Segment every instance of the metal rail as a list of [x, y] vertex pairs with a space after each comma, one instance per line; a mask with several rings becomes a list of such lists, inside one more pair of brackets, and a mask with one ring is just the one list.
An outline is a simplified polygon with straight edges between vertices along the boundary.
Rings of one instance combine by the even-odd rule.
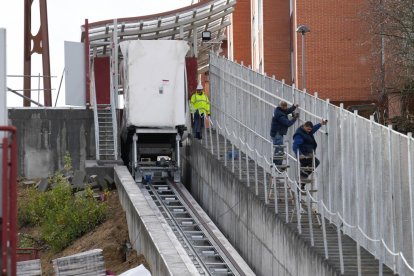
[[245, 275], [243, 272], [214, 234], [209, 228], [208, 224], [203, 221], [201, 217], [179, 190], [177, 186], [173, 185], [170, 181], [155, 177], [151, 183], [144, 183], [143, 185], [147, 190], [163, 215], [169, 223], [178, 239], [185, 249], [201, 275]]

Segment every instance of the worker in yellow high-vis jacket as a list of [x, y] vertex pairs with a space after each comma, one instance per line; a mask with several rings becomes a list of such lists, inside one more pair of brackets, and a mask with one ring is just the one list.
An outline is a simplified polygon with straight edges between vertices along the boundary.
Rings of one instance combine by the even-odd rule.
[[190, 110], [192, 114], [192, 121], [193, 131], [195, 138], [202, 139], [202, 133], [204, 126], [204, 116], [210, 116], [210, 103], [208, 97], [205, 93], [202, 85], [200, 83], [196, 89], [196, 93], [193, 94], [190, 101]]

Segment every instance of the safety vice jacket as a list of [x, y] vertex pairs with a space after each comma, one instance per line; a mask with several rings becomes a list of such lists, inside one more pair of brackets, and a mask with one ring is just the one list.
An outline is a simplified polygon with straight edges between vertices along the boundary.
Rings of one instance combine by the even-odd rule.
[[208, 98], [204, 91], [203, 91], [201, 95], [197, 95], [199, 94], [196, 92], [191, 96], [190, 105], [190, 109], [191, 113], [193, 113], [197, 110], [198, 110], [200, 115], [205, 114], [210, 115], [210, 103]]

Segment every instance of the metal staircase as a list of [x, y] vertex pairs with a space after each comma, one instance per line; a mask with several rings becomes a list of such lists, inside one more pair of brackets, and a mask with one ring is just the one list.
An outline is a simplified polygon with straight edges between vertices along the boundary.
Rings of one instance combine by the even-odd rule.
[[118, 158], [117, 127], [116, 112], [113, 97], [111, 97], [111, 104], [98, 104], [96, 98], [96, 94], [94, 73], [92, 69], [91, 78], [91, 92], [92, 104], [94, 115], [95, 133], [96, 155], [96, 160], [105, 161], [116, 161]]
[[116, 146], [114, 138], [114, 132], [113, 115], [111, 109], [111, 105], [97, 104], [97, 121], [98, 139], [99, 143], [97, 148], [99, 156], [99, 160], [116, 160], [117, 158], [116, 150]]

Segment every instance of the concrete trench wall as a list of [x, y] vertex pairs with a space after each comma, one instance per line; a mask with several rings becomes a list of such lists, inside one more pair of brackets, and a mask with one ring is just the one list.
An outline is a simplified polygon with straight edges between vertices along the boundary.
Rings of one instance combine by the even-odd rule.
[[334, 271], [319, 257], [312, 251], [311, 247], [300, 240], [298, 235], [294, 233], [268, 208], [243, 184], [238, 181], [238, 177], [233, 174], [226, 168], [208, 151], [197, 142], [193, 142], [190, 148], [186, 148], [183, 155], [184, 167], [183, 176], [185, 184], [191, 189], [191, 193], [219, 228], [226, 236], [257, 275], [299, 275], [303, 276], [326, 275], [336, 275]]
[[180, 275], [184, 276], [189, 275], [198, 275], [197, 270], [182, 246], [163, 217], [161, 213], [153, 210], [157, 208], [149, 195], [147, 200], [125, 166], [116, 166], [114, 172], [115, 180], [121, 204], [126, 214], [128, 226], [129, 238], [133, 248], [140, 254], [143, 254], [149, 264], [152, 275]]
[[81, 109], [23, 108], [11, 108], [9, 112], [10, 123], [17, 128], [19, 169], [18, 174], [29, 178], [44, 177], [63, 167], [63, 158], [66, 152], [70, 153], [74, 169], [83, 169], [85, 165], [85, 160], [95, 159], [95, 152], [94, 123], [92, 110]]

